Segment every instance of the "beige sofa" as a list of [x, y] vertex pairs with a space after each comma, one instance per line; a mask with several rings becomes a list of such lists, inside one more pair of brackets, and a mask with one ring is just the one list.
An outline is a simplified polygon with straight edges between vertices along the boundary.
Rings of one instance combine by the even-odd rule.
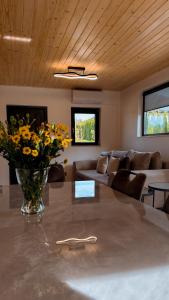
[[[148, 187], [148, 184], [154, 182], [169, 182], [169, 162], [163, 162], [161, 159], [160, 153], [156, 152], [152, 153], [148, 152], [150, 154], [149, 169], [138, 169], [138, 167], [144, 165], [143, 160], [143, 156], [145, 159], [149, 156], [145, 156], [146, 152], [141, 152], [132, 150], [128, 151], [122, 151], [123, 156], [128, 155], [130, 163], [129, 167], [135, 172], [139, 173], [143, 173], [147, 175], [145, 186]], [[111, 173], [108, 177], [107, 173], [101, 174], [96, 171], [97, 164], [97, 160], [82, 160], [80, 161], [76, 161], [73, 163], [74, 171], [74, 178], [77, 180], [95, 180], [99, 182], [110, 186], [116, 172]], [[155, 192], [155, 207], [161, 207], [163, 200], [163, 192]], [[113, 156], [114, 152], [106, 152], [100, 154], [102, 155], [109, 155], [109, 157]], [[151, 197], [145, 197], [145, 202], [146, 202], [151, 204], [152, 200]], [[118, 155], [121, 155], [120, 151], [118, 151]], [[135, 161], [133, 160], [135, 156]], [[139, 161], [139, 159], [142, 160], [143, 161]], [[116, 154], [117, 157], [117, 153]]]

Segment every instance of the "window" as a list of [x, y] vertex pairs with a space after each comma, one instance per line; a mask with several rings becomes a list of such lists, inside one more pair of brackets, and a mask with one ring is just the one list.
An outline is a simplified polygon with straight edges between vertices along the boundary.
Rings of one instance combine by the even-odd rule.
[[159, 86], [143, 93], [143, 136], [150, 135], [152, 135], [169, 134], [169, 83], [165, 83], [165, 84]]
[[72, 108], [71, 111], [71, 115], [72, 141], [72, 145], [99, 145], [99, 113], [100, 109], [98, 108], [83, 108], [79, 107], [81, 108]]

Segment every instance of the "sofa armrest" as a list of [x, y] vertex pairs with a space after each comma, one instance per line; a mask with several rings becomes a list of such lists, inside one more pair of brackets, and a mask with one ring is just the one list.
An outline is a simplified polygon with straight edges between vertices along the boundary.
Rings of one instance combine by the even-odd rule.
[[162, 168], [165, 169], [169, 169], [169, 161], [163, 161], [162, 164]]
[[97, 165], [97, 160], [82, 160], [80, 161], [75, 161], [73, 162], [73, 166], [75, 171], [78, 170], [95, 170]]

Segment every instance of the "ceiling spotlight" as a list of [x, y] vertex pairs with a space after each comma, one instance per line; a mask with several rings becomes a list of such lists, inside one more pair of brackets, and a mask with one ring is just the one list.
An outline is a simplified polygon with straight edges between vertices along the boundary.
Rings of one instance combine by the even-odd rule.
[[83, 67], [68, 67], [68, 72], [54, 73], [54, 77], [60, 78], [73, 79], [81, 79], [94, 80], [98, 79], [98, 78], [97, 74], [84, 74], [85, 68]]
[[9, 40], [13, 41], [22, 42], [28, 43], [31, 42], [32, 39], [31, 38], [23, 37], [16, 36], [4, 35], [3, 38], [5, 40]]

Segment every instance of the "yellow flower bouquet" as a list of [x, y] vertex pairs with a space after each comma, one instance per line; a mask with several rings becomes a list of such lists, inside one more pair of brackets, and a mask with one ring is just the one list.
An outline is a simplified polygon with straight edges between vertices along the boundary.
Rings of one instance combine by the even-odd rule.
[[60, 123], [58, 124], [46, 124], [42, 123], [40, 126], [36, 126], [36, 120], [31, 121], [28, 113], [25, 118], [20, 119], [16, 117], [12, 116], [9, 123], [5, 126], [0, 120], [0, 152], [3, 157], [8, 160], [11, 166], [17, 168], [35, 168], [41, 169], [49, 166], [51, 160], [56, 157], [60, 155], [63, 150], [68, 147], [68, 146], [71, 141], [68, 134], [68, 129], [66, 125]]
[[0, 120], [0, 154], [9, 161], [10, 166], [16, 169], [17, 180], [21, 185], [24, 195], [25, 201], [21, 209], [23, 213], [34, 213], [41, 212], [44, 208], [41, 197], [42, 195], [42, 189], [47, 180], [48, 171], [51, 160], [61, 155], [61, 152], [68, 147], [71, 140], [68, 133], [68, 127], [65, 125], [60, 123], [56, 124], [48, 124], [42, 123], [38, 126], [35, 119], [31, 121], [28, 113], [25, 118], [22, 118], [11, 116], [9, 123], [3, 124]]

